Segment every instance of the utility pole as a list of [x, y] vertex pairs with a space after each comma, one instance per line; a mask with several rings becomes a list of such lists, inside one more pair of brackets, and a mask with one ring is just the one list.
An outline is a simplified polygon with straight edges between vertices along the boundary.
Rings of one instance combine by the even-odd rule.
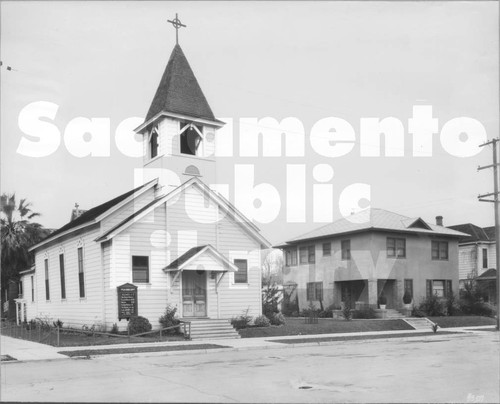
[[[497, 331], [500, 331], [500, 315], [499, 311], [500, 305], [500, 243], [499, 204], [498, 177], [497, 144], [500, 140], [500, 138], [495, 138], [479, 146], [480, 148], [491, 144], [493, 152], [493, 164], [487, 166], [479, 167], [477, 171], [488, 168], [493, 168], [494, 176], [494, 192], [478, 196], [479, 201], [484, 202], [490, 202], [494, 203], [495, 225], [495, 234], [496, 256], [496, 303], [497, 311], [496, 315], [497, 323]], [[492, 196], [494, 199], [483, 199]]]

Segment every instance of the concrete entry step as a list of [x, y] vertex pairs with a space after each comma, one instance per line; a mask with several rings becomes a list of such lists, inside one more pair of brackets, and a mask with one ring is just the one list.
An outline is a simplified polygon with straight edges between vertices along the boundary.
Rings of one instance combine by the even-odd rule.
[[182, 320], [191, 322], [191, 339], [195, 340], [206, 339], [226, 339], [230, 338], [235, 339], [241, 337], [231, 324], [229, 320], [225, 319], [193, 319], [185, 318]]
[[408, 318], [403, 318], [403, 322], [404, 321], [415, 329], [418, 330], [427, 330], [431, 329], [432, 325], [434, 325], [434, 323], [430, 320], [426, 318], [410, 318], [406, 317]]

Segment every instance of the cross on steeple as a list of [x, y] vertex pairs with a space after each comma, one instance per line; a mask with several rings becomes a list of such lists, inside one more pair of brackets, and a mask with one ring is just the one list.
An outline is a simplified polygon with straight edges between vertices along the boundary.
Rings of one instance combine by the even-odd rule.
[[182, 27], [186, 27], [186, 25], [182, 24], [180, 20], [178, 19], [178, 15], [176, 12], [176, 16], [174, 20], [166, 20], [173, 25], [176, 30], [176, 44], [178, 44], [178, 30]]

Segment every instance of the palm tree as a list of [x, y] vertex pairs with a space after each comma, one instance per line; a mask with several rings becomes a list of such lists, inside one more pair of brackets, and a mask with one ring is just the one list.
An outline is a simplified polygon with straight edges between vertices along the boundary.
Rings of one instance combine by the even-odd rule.
[[47, 236], [51, 232], [38, 224], [30, 221], [41, 214], [31, 211], [31, 204], [22, 198], [17, 205], [15, 194], [9, 194], [3, 193], [0, 198], [0, 215], [1, 237], [1, 279], [2, 285], [7, 285], [9, 280], [17, 280], [20, 271], [29, 268], [32, 262], [32, 257], [28, 250], [28, 248], [37, 243]]

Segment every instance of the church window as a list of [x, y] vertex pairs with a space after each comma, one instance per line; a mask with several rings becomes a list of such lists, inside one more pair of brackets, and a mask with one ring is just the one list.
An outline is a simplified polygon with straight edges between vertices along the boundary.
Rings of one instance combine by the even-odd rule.
[[78, 264], [78, 268], [79, 288], [79, 292], [80, 298], [84, 298], [85, 296], [84, 272], [83, 249], [84, 248], [80, 247], [79, 247], [77, 250]]
[[234, 282], [237, 283], [247, 283], [248, 281], [248, 263], [246, 259], [236, 259], [235, 258], [234, 263], [238, 270], [234, 275]]
[[196, 155], [200, 155], [201, 150], [202, 138], [202, 127], [189, 123], [185, 122], [181, 122], [180, 148], [181, 154]]
[[149, 283], [149, 256], [132, 256], [132, 283]]
[[151, 133], [149, 139], [149, 145], [150, 157], [151, 159], [157, 156], [158, 154], [158, 134], [155, 128], [154, 128]]

